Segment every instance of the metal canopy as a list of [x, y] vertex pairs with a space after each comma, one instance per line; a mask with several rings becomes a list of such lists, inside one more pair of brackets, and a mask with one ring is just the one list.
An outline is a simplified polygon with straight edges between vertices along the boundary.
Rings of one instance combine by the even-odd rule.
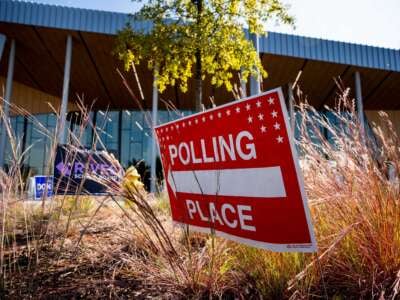
[[[136, 108], [135, 103], [123, 85], [116, 68], [123, 69], [121, 63], [116, 60], [112, 53], [116, 32], [124, 26], [129, 18], [127, 14], [91, 10], [8, 0], [2, 0], [0, 4], [0, 33], [7, 36], [8, 40], [0, 65], [0, 75], [5, 77], [10, 38], [15, 38], [17, 45], [15, 72], [15, 80], [32, 87], [56, 96], [61, 96], [66, 37], [71, 34], [73, 41], [73, 54], [71, 74], [70, 101], [75, 101], [78, 95], [83, 95], [88, 105], [96, 98], [96, 107], [125, 108]], [[333, 78], [340, 77], [345, 85], [353, 89], [353, 73], [359, 71], [361, 75], [365, 109], [400, 109], [400, 51], [376, 47], [324, 40], [270, 32], [268, 36], [260, 39], [260, 49], [262, 61], [270, 76], [263, 82], [263, 90], [292, 83], [301, 69], [300, 86], [310, 102], [318, 108], [326, 104], [333, 105], [337, 91]], [[159, 97], [165, 100], [170, 100], [181, 109], [193, 108], [193, 89], [184, 95], [176, 88], [170, 88]], [[149, 108], [151, 104], [152, 74], [145, 66], [139, 66], [138, 71], [146, 100], [144, 106]], [[217, 105], [233, 99], [232, 94], [206, 83], [204, 90], [204, 100], [213, 96]], [[133, 90], [137, 93], [137, 87], [131, 74], [125, 74]], [[152, 25], [148, 22], [134, 24], [135, 28], [147, 29]]]
[[[363, 67], [380, 69], [400, 72], [400, 51], [392, 49], [335, 41], [278, 33], [271, 32], [266, 36], [260, 38], [260, 52], [278, 55], [303, 58], [343, 64], [349, 64]], [[11, 0], [2, 0], [0, 4], [0, 22], [13, 23], [66, 30], [81, 31], [114, 35], [128, 23], [129, 19], [128, 14], [51, 5]], [[151, 22], [136, 22], [132, 25], [139, 30], [145, 30], [151, 28]]]

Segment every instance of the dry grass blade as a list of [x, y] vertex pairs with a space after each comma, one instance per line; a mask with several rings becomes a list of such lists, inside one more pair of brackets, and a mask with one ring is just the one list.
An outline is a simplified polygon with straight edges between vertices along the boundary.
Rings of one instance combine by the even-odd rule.
[[[319, 248], [318, 261], [309, 255], [294, 253], [274, 253], [252, 248], [207, 235], [194, 233], [172, 225], [165, 191], [156, 197], [129, 182], [129, 175], [114, 156], [104, 152], [103, 160], [113, 165], [114, 174], [108, 178], [85, 172], [84, 177], [98, 182], [109, 189], [106, 198], [87, 196], [82, 185], [77, 187], [78, 193], [72, 196], [62, 194], [49, 201], [44, 197], [39, 205], [28, 205], [25, 181], [20, 171], [32, 144], [22, 151], [8, 120], [2, 116], [12, 147], [8, 170], [0, 170], [1, 201], [0, 206], [1, 230], [0, 245], [1, 297], [21, 298], [36, 297], [99, 298], [207, 298], [245, 299], [250, 298], [281, 299], [330, 298], [398, 298], [400, 291], [400, 179], [400, 140], [387, 115], [381, 113], [380, 117], [383, 125], [362, 130], [348, 89], [340, 88], [336, 108], [328, 108], [323, 115], [308, 104], [299, 90], [297, 77], [295, 82], [298, 100], [296, 137]], [[82, 98], [78, 103], [80, 125], [72, 132], [68, 132], [70, 148], [66, 158], [72, 162], [76, 160], [86, 130], [93, 131], [92, 150], [106, 150], [102, 139], [104, 124], [93, 124], [90, 117], [92, 107], [86, 107]], [[25, 115], [43, 137], [50, 140], [49, 160], [54, 162], [57, 131], [50, 130], [26, 111], [11, 104], [12, 113]], [[162, 100], [169, 111], [180, 113], [171, 101]], [[143, 104], [124, 80], [136, 104]], [[245, 92], [235, 87], [237, 97]], [[104, 114], [106, 120], [108, 115], [107, 109]]]

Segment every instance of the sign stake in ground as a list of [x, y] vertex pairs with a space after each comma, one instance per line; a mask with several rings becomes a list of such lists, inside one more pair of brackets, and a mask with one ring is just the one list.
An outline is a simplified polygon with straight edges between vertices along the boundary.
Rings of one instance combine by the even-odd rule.
[[216, 235], [252, 246], [283, 252], [315, 252], [317, 248], [310, 217], [303, 181], [293, 140], [289, 126], [288, 118], [281, 89], [279, 88], [259, 95], [234, 102], [200, 113], [158, 126], [156, 130], [171, 205], [172, 217], [175, 223], [189, 225], [191, 229], [203, 232], [215, 231]]

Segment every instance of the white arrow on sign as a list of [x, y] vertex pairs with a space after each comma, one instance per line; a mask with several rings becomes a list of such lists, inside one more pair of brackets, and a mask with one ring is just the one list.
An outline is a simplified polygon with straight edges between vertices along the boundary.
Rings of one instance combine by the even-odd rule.
[[281, 168], [277, 166], [275, 167], [256, 168], [234, 169], [204, 170], [178, 171], [173, 171], [169, 170], [167, 179], [175, 195], [177, 192], [186, 193], [208, 195], [233, 196], [271, 198], [277, 198], [286, 197], [286, 193], [282, 175]]

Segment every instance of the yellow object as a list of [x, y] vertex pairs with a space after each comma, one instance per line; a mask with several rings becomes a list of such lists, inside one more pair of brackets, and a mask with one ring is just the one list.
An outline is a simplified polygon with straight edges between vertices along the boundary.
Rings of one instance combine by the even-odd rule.
[[140, 175], [137, 170], [134, 166], [132, 166], [127, 169], [122, 184], [124, 188], [133, 192], [136, 192], [143, 189], [143, 184], [140, 180]]

